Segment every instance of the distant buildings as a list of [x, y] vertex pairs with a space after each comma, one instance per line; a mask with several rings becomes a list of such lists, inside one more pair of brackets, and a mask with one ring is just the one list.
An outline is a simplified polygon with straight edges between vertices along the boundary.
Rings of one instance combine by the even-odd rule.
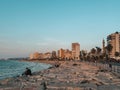
[[115, 56], [115, 52], [119, 52], [120, 54], [120, 33], [118, 32], [114, 32], [116, 33], [113, 33], [107, 36], [107, 44], [111, 44], [112, 46], [113, 47], [111, 52], [110, 53], [110, 57], [114, 57]]
[[41, 55], [39, 54], [41, 53], [36, 52], [30, 55], [30, 59], [39, 59]]
[[80, 44], [78, 43], [72, 43], [72, 58], [76, 60], [79, 60], [80, 58]]
[[43, 59], [50, 59], [52, 57], [52, 53], [48, 52], [43, 54]]
[[56, 51], [52, 51], [50, 54], [50, 52], [44, 53], [40, 53], [36, 52], [30, 55], [30, 59], [58, 59], [56, 58], [68, 60], [72, 59], [79, 60], [80, 58], [80, 47], [79, 43], [72, 43], [72, 50], [71, 51], [68, 49], [62, 49], [62, 47], [59, 51], [58, 49], [58, 53], [57, 55]]
[[67, 49], [65, 50], [66, 49], [61, 49], [59, 50], [58, 51], [58, 56], [60, 59], [64, 59], [69, 60], [67, 59], [72, 59], [72, 51], [71, 51]]
[[72, 51], [71, 51], [67, 49], [65, 51], [65, 59], [69, 60], [72, 59]]
[[67, 49], [66, 50], [61, 48], [62, 49], [58, 50], [58, 57], [62, 59], [71, 59], [80, 60], [80, 44], [78, 43], [72, 43], [72, 51], [71, 51]]
[[32, 54], [31, 54], [29, 58], [32, 59], [47, 59], [51, 58], [52, 54], [50, 52], [44, 53], [40, 53], [36, 52]]
[[65, 58], [65, 50], [61, 48], [62, 49], [58, 50], [58, 57], [62, 59], [63, 58]]

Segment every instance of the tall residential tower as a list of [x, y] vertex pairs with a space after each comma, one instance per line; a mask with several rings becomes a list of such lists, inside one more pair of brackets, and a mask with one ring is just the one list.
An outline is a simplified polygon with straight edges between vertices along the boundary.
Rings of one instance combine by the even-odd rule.
[[72, 58], [76, 60], [80, 60], [80, 44], [78, 43], [72, 43]]
[[114, 32], [116, 33], [113, 33], [107, 36], [107, 44], [111, 44], [112, 46], [113, 47], [111, 52], [110, 53], [110, 57], [114, 57], [115, 56], [115, 52], [119, 52], [120, 54], [120, 33], [118, 32]]

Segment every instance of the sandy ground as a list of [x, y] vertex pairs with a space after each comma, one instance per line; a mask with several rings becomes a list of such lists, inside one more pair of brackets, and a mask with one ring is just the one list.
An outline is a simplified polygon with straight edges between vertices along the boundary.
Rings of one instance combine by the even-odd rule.
[[[58, 67], [54, 67], [54, 66], [48, 69], [38, 72], [34, 73], [34, 75], [33, 76], [23, 77], [10, 78], [0, 81], [0, 90], [120, 90], [120, 81], [119, 77], [114, 74], [108, 70], [104, 70], [104, 69], [92, 65], [85, 62], [81, 62], [67, 61], [60, 61], [60, 66]], [[56, 63], [52, 61], [41, 61], [43, 63], [46, 63], [54, 65]], [[40, 62], [40, 61], [36, 61], [36, 62]], [[47, 89], [44, 88], [46, 87]]]

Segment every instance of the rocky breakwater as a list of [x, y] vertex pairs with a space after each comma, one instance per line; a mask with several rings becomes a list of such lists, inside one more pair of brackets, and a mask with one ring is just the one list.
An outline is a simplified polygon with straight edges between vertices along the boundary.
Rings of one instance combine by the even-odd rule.
[[25, 77], [20, 77], [12, 79], [7, 80], [7, 79], [0, 82], [0, 88], [6, 90], [119, 90], [120, 86], [120, 79], [113, 74], [111, 72], [102, 70], [98, 67], [90, 65], [84, 62], [80, 62], [66, 61], [67, 62], [62, 62], [60, 66], [58, 67], [53, 67], [46, 70], [44, 70], [36, 73], [35, 72], [33, 76]]

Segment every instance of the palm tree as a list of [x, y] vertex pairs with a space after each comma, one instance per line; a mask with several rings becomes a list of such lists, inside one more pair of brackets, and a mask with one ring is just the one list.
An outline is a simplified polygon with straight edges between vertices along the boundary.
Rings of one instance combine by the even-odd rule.
[[101, 53], [101, 48], [100, 47], [96, 47], [96, 51], [98, 55], [99, 54]]
[[91, 51], [92, 54], [95, 54], [96, 53], [96, 49], [94, 48], [92, 48]]

